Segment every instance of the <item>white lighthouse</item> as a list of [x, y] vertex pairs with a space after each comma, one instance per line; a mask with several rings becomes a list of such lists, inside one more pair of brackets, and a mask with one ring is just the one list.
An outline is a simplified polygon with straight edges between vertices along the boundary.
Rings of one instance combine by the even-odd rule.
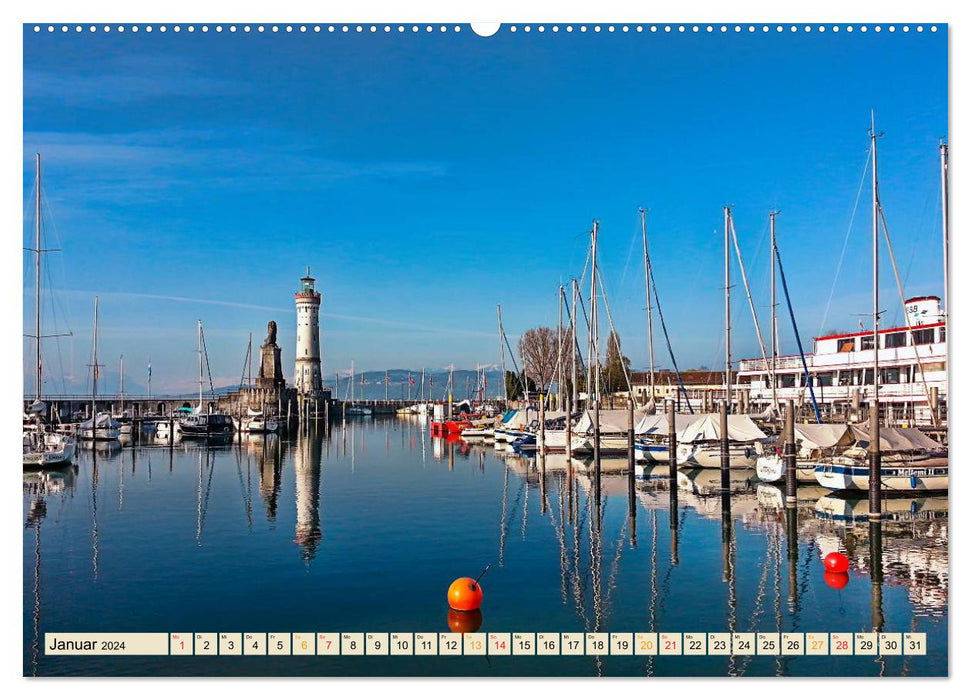
[[319, 325], [320, 293], [315, 290], [315, 279], [310, 276], [310, 268], [308, 267], [306, 276], [301, 279], [301, 289], [295, 293], [297, 318], [296, 357], [294, 379], [294, 385], [299, 395], [315, 398], [321, 396], [322, 390]]

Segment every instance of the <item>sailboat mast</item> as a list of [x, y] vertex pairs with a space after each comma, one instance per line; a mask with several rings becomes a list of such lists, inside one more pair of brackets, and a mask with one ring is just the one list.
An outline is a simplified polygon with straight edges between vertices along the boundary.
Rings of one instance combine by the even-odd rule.
[[732, 408], [731, 383], [731, 323], [730, 300], [730, 232], [731, 214], [730, 207], [724, 206], [724, 224], [725, 228], [724, 237], [724, 275], [725, 293], [724, 297], [725, 311], [725, 397], [729, 414]]
[[572, 304], [571, 327], [571, 345], [570, 349], [571, 359], [571, 410], [576, 410], [578, 398], [577, 375], [577, 311], [579, 288], [578, 281], [574, 278], [572, 281]]
[[646, 209], [642, 208], [640, 209], [644, 256], [645, 286], [647, 305], [648, 331], [648, 349], [650, 369], [649, 380], [650, 394], [652, 401], [655, 394], [655, 368], [653, 334], [653, 308], [651, 290], [651, 267], [646, 229]]
[[878, 335], [879, 321], [879, 240], [878, 232], [879, 226], [879, 207], [877, 161], [877, 134], [875, 130], [875, 117], [871, 110], [871, 128], [872, 172], [872, 252], [873, 274], [873, 308], [872, 312], [873, 330], [873, 383], [874, 393], [873, 397], [877, 407], [877, 416], [872, 416], [871, 420], [879, 420], [879, 339]]
[[949, 252], [948, 227], [948, 184], [947, 180], [948, 158], [948, 147], [945, 140], [941, 139], [940, 145], [942, 204], [943, 259], [944, 277], [944, 292], [943, 290], [945, 318], [946, 320], [949, 312], [948, 299], [948, 256]]
[[778, 351], [778, 332], [776, 308], [776, 270], [775, 266], [776, 246], [776, 239], [775, 222], [778, 211], [770, 211], [770, 294], [771, 324], [770, 328], [771, 340], [771, 367], [768, 376], [772, 384], [772, 403], [774, 410], [777, 406], [777, 381], [776, 374]]
[[558, 291], [558, 320], [557, 339], [558, 343], [557, 382], [558, 387], [557, 392], [557, 398], [558, 408], [562, 411], [565, 405], [564, 400], [564, 356], [563, 354], [564, 348], [563, 315], [564, 293], [564, 287], [560, 285]]
[[589, 393], [592, 387], [588, 386], [588, 402], [590, 396], [595, 396], [595, 405], [599, 405], [600, 391], [599, 333], [598, 304], [596, 292], [597, 278], [597, 242], [599, 222], [595, 220], [593, 223], [592, 236], [591, 273], [591, 345], [592, 353], [591, 360], [593, 364], [593, 394]]
[[99, 299], [96, 295], [95, 300], [95, 306], [93, 336], [93, 362], [92, 385], [92, 439], [95, 435], [96, 425], [96, 408], [98, 372], [98, 323]]
[[199, 369], [199, 377], [198, 381], [199, 389], [199, 413], [202, 413], [203, 397], [203, 365], [202, 342], [201, 338], [202, 330], [201, 320], [197, 320], [197, 349]]
[[505, 360], [505, 350], [503, 342], [503, 330], [501, 310], [501, 305], [497, 305], [498, 333], [498, 338], [500, 349], [500, 365], [502, 377], [503, 394], [504, 400], [507, 404], [509, 399], [508, 394], [508, 387], [506, 379]]
[[42, 368], [41, 359], [41, 303], [40, 298], [41, 276], [41, 175], [40, 156], [39, 152], [36, 156], [36, 175], [35, 250], [36, 254], [35, 277], [35, 308], [36, 314], [35, 318], [36, 388], [36, 400], [40, 402], [41, 396]]
[[122, 354], [120, 357], [120, 395], [121, 411], [123, 415], [124, 409], [124, 357]]

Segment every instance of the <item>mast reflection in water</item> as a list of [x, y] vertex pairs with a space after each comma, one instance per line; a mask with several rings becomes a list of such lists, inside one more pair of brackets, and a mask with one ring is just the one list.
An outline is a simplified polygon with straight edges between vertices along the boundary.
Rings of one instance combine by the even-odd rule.
[[[720, 498], [718, 472], [680, 471], [673, 483], [664, 464], [631, 485], [625, 459], [603, 459], [599, 498], [591, 462], [550, 453], [542, 462], [492, 446], [430, 437], [421, 419], [368, 419], [286, 435], [215, 445], [138, 441], [117, 451], [80, 453], [77, 470], [49, 476], [24, 473], [23, 527], [24, 674], [372, 675], [837, 676], [946, 675], [948, 668], [948, 509], [947, 498], [886, 498], [881, 523], [872, 530], [866, 521], [867, 505], [810, 486], [798, 489], [796, 508], [787, 511], [782, 490], [733, 473], [729, 498]], [[424, 657], [292, 657], [104, 657], [90, 658], [45, 656], [39, 647], [45, 631], [303, 631], [448, 632], [445, 590], [456, 577], [477, 574], [488, 564], [481, 631], [637, 632], [641, 631], [758, 632], [926, 632], [927, 655], [906, 657], [638, 656]], [[845, 587], [833, 589], [823, 578], [822, 557], [834, 550], [846, 552], [852, 564]], [[385, 605], [392, 585], [395, 605]]]

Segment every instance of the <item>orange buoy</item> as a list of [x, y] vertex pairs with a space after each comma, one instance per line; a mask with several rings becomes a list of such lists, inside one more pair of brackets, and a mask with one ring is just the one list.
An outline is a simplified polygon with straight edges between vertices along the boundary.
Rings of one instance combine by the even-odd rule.
[[482, 588], [476, 580], [468, 577], [462, 577], [454, 581], [450, 586], [447, 594], [449, 606], [454, 610], [464, 612], [477, 610], [480, 608], [483, 598]]
[[825, 569], [829, 572], [838, 573], [846, 573], [849, 567], [849, 560], [845, 555], [839, 552], [832, 552], [827, 554], [823, 561]]
[[831, 587], [838, 590], [843, 589], [847, 584], [849, 580], [849, 575], [845, 572], [826, 571], [824, 574], [824, 581]]
[[458, 611], [450, 608], [447, 617], [447, 623], [450, 630], [454, 633], [471, 633], [475, 632], [481, 627], [483, 620], [483, 615], [481, 610], [465, 611]]

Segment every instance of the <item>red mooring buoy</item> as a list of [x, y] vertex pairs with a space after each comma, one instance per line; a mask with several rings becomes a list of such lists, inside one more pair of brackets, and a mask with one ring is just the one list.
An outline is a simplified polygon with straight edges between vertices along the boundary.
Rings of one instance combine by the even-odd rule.
[[840, 572], [826, 571], [824, 574], [824, 580], [826, 584], [835, 589], [840, 590], [844, 588], [848, 584], [849, 578], [848, 574], [845, 572]]
[[448, 602], [450, 607], [454, 610], [465, 612], [477, 610], [480, 608], [483, 598], [483, 593], [481, 587], [476, 580], [468, 577], [462, 577], [453, 581], [448, 590]]
[[829, 572], [838, 573], [844, 573], [848, 571], [849, 565], [849, 560], [845, 555], [839, 552], [832, 552], [827, 554], [823, 561], [825, 569]]

